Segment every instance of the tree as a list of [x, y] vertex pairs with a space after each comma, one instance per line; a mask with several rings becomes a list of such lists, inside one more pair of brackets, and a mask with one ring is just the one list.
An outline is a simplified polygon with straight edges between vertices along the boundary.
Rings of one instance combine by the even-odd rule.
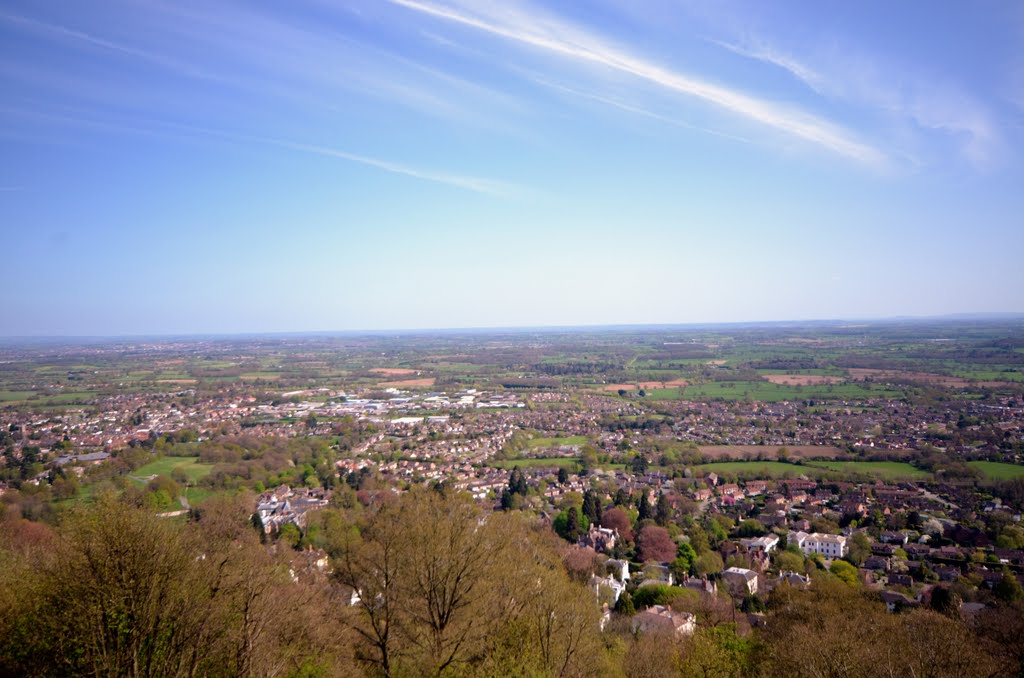
[[1000, 581], [994, 586], [993, 591], [994, 595], [1001, 600], [1008, 602], [1014, 602], [1024, 598], [1024, 592], [1016, 576], [1008, 568], [1004, 567]]
[[617, 530], [621, 539], [632, 542], [633, 537], [630, 519], [626, 511], [618, 507], [616, 507], [603, 512], [600, 523], [603, 527]]
[[617, 613], [627, 616], [633, 616], [636, 612], [632, 597], [629, 591], [623, 591], [620, 596], [614, 608]]
[[738, 535], [745, 538], [752, 537], [758, 537], [764, 535], [767, 531], [763, 524], [759, 520], [753, 519], [743, 520], [738, 529]]
[[642, 475], [646, 473], [648, 465], [646, 458], [641, 454], [639, 454], [633, 458], [630, 464], [632, 472], [636, 475]]
[[722, 571], [724, 567], [724, 563], [720, 555], [714, 551], [707, 551], [699, 556], [694, 566], [695, 574], [699, 576], [703, 576], [717, 573]]
[[293, 548], [297, 547], [302, 537], [303, 536], [298, 528], [294, 523], [288, 522], [281, 526], [279, 533], [279, 538], [281, 542]]
[[779, 572], [783, 572], [787, 571], [799, 573], [803, 571], [805, 562], [804, 557], [799, 553], [795, 553], [787, 550], [783, 550], [778, 552], [773, 556], [775, 566]]
[[584, 493], [582, 510], [584, 515], [593, 523], [601, 523], [601, 506], [597, 494], [592, 490], [588, 490]]
[[528, 484], [520, 468], [515, 467], [510, 475], [508, 486], [509, 491], [514, 494], [518, 494], [522, 496], [526, 496], [528, 489]]
[[671, 516], [671, 509], [667, 495], [661, 493], [656, 504], [655, 519], [658, 525], [663, 526], [667, 525]]
[[683, 542], [677, 548], [676, 558], [671, 565], [673, 575], [678, 581], [689, 575], [694, 574], [696, 562], [698, 557], [692, 546], [688, 542]]
[[637, 538], [638, 552], [640, 559], [645, 562], [665, 562], [675, 560], [677, 548], [666, 529], [653, 525], [648, 525], [641, 530]]
[[950, 618], [960, 620], [960, 609], [962, 601], [961, 597], [951, 589], [945, 586], [937, 586], [932, 589], [930, 604], [931, 609]]
[[641, 494], [641, 498], [638, 507], [638, 520], [641, 521], [652, 519], [652, 512], [647, 492], [643, 491]]
[[580, 535], [589, 530], [590, 524], [589, 520], [586, 516], [581, 514], [578, 508], [574, 505], [570, 505], [556, 516], [552, 522], [552, 529], [560, 536], [571, 543], [576, 543]]
[[502, 493], [500, 499], [500, 508], [504, 511], [510, 511], [514, 506], [514, 493], [507, 487], [502, 489]]
[[871, 553], [871, 543], [867, 536], [862, 531], [855, 531], [848, 542], [848, 552], [846, 558], [849, 562], [858, 567], [864, 563]]
[[840, 580], [851, 586], [858, 586], [859, 582], [857, 574], [857, 568], [847, 562], [840, 560], [834, 560], [829, 571]]
[[567, 508], [567, 516], [564, 536], [568, 541], [573, 542], [577, 541], [579, 537], [579, 517], [578, 512], [575, 506]]
[[567, 469], [563, 466], [559, 467], [558, 474], [558, 483], [561, 485], [565, 485], [569, 479], [569, 475]]

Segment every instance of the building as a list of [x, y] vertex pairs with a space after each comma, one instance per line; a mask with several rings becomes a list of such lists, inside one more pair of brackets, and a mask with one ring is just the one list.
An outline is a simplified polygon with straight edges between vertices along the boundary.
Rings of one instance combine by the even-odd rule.
[[756, 538], [742, 539], [739, 542], [750, 551], [759, 552], [768, 555], [776, 549], [780, 540], [778, 536], [774, 534], [770, 534]]
[[847, 540], [845, 536], [817, 533], [808, 533], [801, 531], [789, 533], [788, 543], [797, 545], [806, 556], [820, 554], [830, 560], [842, 558], [847, 554]]
[[730, 592], [737, 597], [743, 597], [757, 593], [758, 587], [757, 573], [748, 569], [736, 567], [730, 567], [723, 571], [722, 578], [727, 582]]
[[677, 612], [668, 607], [660, 605], [655, 605], [635, 615], [632, 620], [631, 628], [633, 632], [670, 632], [679, 637], [692, 635], [696, 629], [696, 619], [693, 614], [685, 612]]

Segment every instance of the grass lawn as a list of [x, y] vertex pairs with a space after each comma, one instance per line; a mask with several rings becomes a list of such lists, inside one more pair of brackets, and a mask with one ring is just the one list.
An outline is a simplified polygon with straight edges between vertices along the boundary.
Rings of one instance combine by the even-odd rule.
[[0, 402], [15, 401], [20, 401], [32, 397], [37, 392], [31, 391], [0, 391]]
[[715, 462], [699, 465], [695, 468], [701, 469], [705, 472], [745, 474], [756, 474], [768, 477], [791, 475], [795, 476], [806, 474], [809, 470], [803, 466], [774, 461], [731, 461], [729, 462]]
[[745, 400], [768, 402], [773, 402], [812, 399], [819, 400], [841, 399], [898, 398], [902, 396], [901, 391], [850, 383], [827, 385], [790, 386], [775, 384], [765, 381], [741, 381], [739, 382], [710, 382], [685, 387], [683, 397], [692, 400], [706, 399]]
[[170, 475], [173, 468], [182, 468], [190, 482], [194, 483], [209, 474], [213, 468], [212, 464], [199, 463], [199, 457], [171, 457], [167, 456], [156, 460], [136, 470], [131, 474], [137, 478], [143, 478], [154, 475]]
[[1006, 480], [1024, 477], [1024, 466], [1014, 464], [985, 461], [970, 461], [967, 465], [980, 471], [987, 479]]
[[863, 474], [887, 480], [909, 479], [916, 480], [929, 478], [930, 474], [907, 463], [897, 462], [863, 462], [859, 461], [839, 462], [816, 461], [798, 465], [772, 461], [729, 461], [703, 464], [696, 467], [706, 472], [748, 474], [754, 473], [767, 477], [808, 475], [812, 477], [830, 472], [835, 476], [849, 476]]
[[908, 463], [885, 461], [836, 461], [832, 462], [818, 461], [807, 462], [807, 465], [845, 473], [862, 473], [886, 480], [894, 480], [903, 479], [918, 480], [930, 478], [931, 473], [917, 468]]
[[677, 387], [673, 388], [661, 388], [649, 389], [645, 391], [645, 398], [652, 400], [678, 400], [684, 398], [684, 392], [682, 388]]
[[589, 440], [584, 436], [571, 436], [560, 438], [535, 438], [529, 441], [528, 445], [530, 449], [537, 449], [542, 448], [566, 446], [585, 445]]
[[578, 466], [579, 462], [577, 458], [537, 458], [535, 459], [522, 459], [499, 461], [491, 462], [492, 467], [505, 469], [539, 467], [564, 467], [573, 471]]

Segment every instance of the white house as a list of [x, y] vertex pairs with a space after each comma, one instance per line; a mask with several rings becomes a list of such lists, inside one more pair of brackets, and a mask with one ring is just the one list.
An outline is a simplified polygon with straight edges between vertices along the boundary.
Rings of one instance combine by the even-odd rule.
[[790, 544], [796, 544], [806, 556], [820, 554], [830, 560], [842, 558], [846, 555], [848, 550], [846, 536], [817, 533], [798, 532], [790, 532], [788, 540]]

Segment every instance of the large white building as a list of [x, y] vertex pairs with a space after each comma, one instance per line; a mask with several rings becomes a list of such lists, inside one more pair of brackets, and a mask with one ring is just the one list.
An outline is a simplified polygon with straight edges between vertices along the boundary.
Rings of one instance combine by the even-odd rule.
[[806, 556], [820, 554], [829, 560], [843, 558], [847, 553], [847, 540], [845, 536], [817, 533], [809, 533], [798, 531], [789, 533], [788, 540], [790, 544], [796, 544]]

